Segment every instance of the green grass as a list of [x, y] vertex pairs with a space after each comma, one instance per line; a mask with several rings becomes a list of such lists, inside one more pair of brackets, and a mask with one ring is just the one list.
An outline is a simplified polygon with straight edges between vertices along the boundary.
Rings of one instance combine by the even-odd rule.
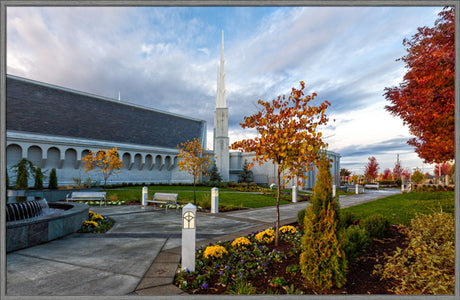
[[[269, 206], [273, 206], [277, 203], [275, 198], [259, 194], [237, 192], [226, 189], [219, 189], [219, 206], [225, 206], [244, 207], [255, 208]], [[178, 193], [178, 202], [184, 204], [189, 202], [193, 203], [193, 186], [152, 186], [148, 188], [149, 199], [151, 198], [155, 192], [161, 192]], [[128, 188], [112, 189], [107, 190], [107, 199], [110, 199], [116, 195], [116, 199], [131, 202], [141, 202], [142, 187], [126, 187]], [[196, 188], [197, 201], [201, 207], [210, 207], [211, 195], [210, 191], [212, 187], [203, 187], [201, 186]], [[280, 200], [280, 204], [286, 204], [291, 202]]]
[[399, 194], [380, 199], [344, 209], [350, 211], [360, 219], [373, 214], [380, 214], [384, 216], [389, 220], [391, 224], [399, 225], [399, 224], [408, 226], [417, 213], [430, 214], [441, 209], [445, 212], [455, 214], [455, 196], [453, 191], [448, 192], [424, 192], [403, 194]]

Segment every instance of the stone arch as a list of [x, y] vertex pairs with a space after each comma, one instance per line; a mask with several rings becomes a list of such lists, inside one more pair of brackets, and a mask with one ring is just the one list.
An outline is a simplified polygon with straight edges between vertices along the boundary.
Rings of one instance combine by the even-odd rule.
[[142, 155], [140, 153], [136, 153], [134, 157], [134, 161], [133, 164], [135, 169], [142, 170], [143, 166]]
[[145, 164], [148, 169], [148, 170], [152, 170], [154, 163], [153, 156], [151, 154], [147, 154], [145, 157]]
[[158, 169], [159, 170], [161, 171], [162, 167], [163, 169], [164, 164], [163, 157], [161, 155], [157, 155], [155, 158], [155, 165]]
[[122, 157], [123, 164], [123, 168], [130, 170], [132, 166], [131, 155], [129, 152], [125, 152]]
[[46, 162], [45, 166], [48, 168], [60, 168], [63, 166], [59, 163], [61, 163], [60, 155], [60, 151], [58, 148], [54, 147], [50, 147], [47, 151], [47, 155]]
[[21, 146], [17, 144], [11, 144], [7, 146], [6, 153], [7, 166], [9, 167], [14, 165], [18, 163], [23, 157], [23, 150]]
[[172, 168], [173, 164], [172, 162], [174, 161], [171, 159], [171, 155], [170, 157], [169, 155], [165, 157], [165, 165], [168, 171]]
[[34, 146], [30, 146], [27, 151], [27, 159], [32, 162], [34, 166], [41, 167], [43, 167], [43, 150], [39, 146], [33, 145]]
[[63, 168], [68, 169], [72, 169], [72, 168], [76, 169], [78, 168], [77, 159], [77, 152], [75, 149], [71, 148], [70, 148], [65, 151], [64, 159]]

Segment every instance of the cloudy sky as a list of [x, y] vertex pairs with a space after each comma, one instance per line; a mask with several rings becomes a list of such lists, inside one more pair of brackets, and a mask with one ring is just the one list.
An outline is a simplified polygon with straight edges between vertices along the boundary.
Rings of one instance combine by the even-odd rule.
[[299, 81], [305, 81], [309, 95], [315, 91], [318, 96], [315, 105], [327, 99], [332, 105], [328, 109], [329, 125], [323, 130], [330, 150], [342, 154], [341, 166], [362, 174], [369, 156], [375, 156], [380, 165], [380, 173], [386, 168], [393, 168], [398, 153], [404, 167], [418, 167], [431, 172], [432, 167], [423, 163], [406, 143], [411, 136], [401, 120], [384, 111], [384, 106], [389, 104], [383, 96], [384, 88], [399, 85], [405, 72], [403, 63], [395, 60], [406, 54], [401, 41], [416, 33], [417, 27], [426, 26], [432, 27], [442, 7], [7, 7], [7, 73], [106, 97], [117, 99], [119, 91], [123, 101], [206, 120], [208, 129], [208, 147], [212, 148], [217, 72], [220, 58], [222, 29], [225, 33], [226, 88], [229, 123], [230, 143], [243, 138], [253, 136], [254, 132], [241, 129], [242, 118], [258, 111], [257, 99], [271, 100], [282, 94], [288, 94], [292, 87], [299, 87]]

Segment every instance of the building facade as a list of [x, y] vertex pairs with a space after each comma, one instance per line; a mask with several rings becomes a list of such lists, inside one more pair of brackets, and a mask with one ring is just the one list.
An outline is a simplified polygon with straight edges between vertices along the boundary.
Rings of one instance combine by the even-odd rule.
[[[13, 76], [7, 75], [6, 154], [7, 170], [11, 182], [15, 182], [15, 175], [11, 168], [23, 158], [30, 160], [36, 166], [45, 171], [45, 187], [50, 169], [55, 168], [60, 186], [73, 185], [76, 180], [84, 181], [103, 182], [102, 176], [96, 172], [85, 173], [82, 167], [82, 158], [91, 151], [117, 147], [118, 152], [123, 161], [123, 167], [120, 173], [110, 176], [108, 183], [165, 183], [194, 182], [187, 172], [180, 172], [177, 163], [177, 145], [194, 138], [206, 139], [206, 121], [160, 111], [115, 100]], [[29, 186], [33, 185], [33, 180], [29, 180]]]

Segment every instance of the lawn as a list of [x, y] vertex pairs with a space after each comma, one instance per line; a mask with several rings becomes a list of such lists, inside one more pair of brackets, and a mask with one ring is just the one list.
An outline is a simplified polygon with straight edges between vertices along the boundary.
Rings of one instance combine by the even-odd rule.
[[380, 199], [344, 209], [352, 212], [360, 219], [373, 214], [380, 214], [384, 216], [389, 220], [391, 224], [400, 225], [410, 225], [410, 220], [414, 218], [416, 213], [431, 214], [432, 212], [442, 210], [445, 212], [455, 214], [455, 196], [453, 191], [447, 192], [419, 192], [404, 194], [399, 194]]
[[[276, 203], [276, 198], [254, 193], [243, 193], [234, 191], [227, 189], [219, 189], [219, 206], [225, 206], [242, 207], [255, 208], [269, 206], [274, 206]], [[164, 185], [160, 186], [149, 186], [148, 189], [149, 198], [151, 198], [155, 192], [159, 192], [178, 193], [178, 202], [184, 204], [189, 202], [193, 203], [193, 187], [189, 186], [175, 186]], [[140, 202], [142, 191], [142, 187], [129, 187], [121, 189], [113, 189], [107, 190], [107, 199], [112, 200], [121, 200], [129, 202]], [[198, 186], [196, 190], [197, 201], [199, 205], [208, 208], [210, 207], [211, 193], [210, 194], [211, 187]], [[291, 202], [280, 200], [280, 204], [286, 204]]]

